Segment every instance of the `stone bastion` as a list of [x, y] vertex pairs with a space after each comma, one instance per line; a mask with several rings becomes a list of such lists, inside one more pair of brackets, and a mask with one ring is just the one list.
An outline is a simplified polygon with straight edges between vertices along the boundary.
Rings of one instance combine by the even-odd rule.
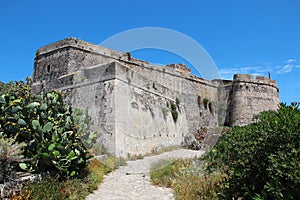
[[159, 148], [182, 144], [185, 135], [195, 132], [199, 127], [240, 126], [251, 123], [252, 117], [262, 111], [277, 109], [279, 103], [278, 88], [275, 81], [266, 77], [241, 74], [235, 74], [232, 80], [206, 80], [191, 74], [191, 70], [183, 64], [171, 64], [164, 66], [158, 66], [132, 57], [129, 52], [120, 52], [74, 38], [69, 38], [47, 45], [38, 49], [34, 60], [33, 92], [38, 93], [42, 91], [60, 90], [65, 94], [65, 101], [70, 105], [87, 111], [92, 119], [91, 128], [98, 134], [97, 145], [103, 145], [113, 154], [125, 157], [136, 154], [145, 154]]

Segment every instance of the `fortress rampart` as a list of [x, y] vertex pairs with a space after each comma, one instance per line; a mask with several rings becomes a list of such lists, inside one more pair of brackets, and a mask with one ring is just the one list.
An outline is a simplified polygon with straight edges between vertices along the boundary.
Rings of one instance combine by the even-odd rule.
[[93, 121], [92, 128], [99, 134], [98, 143], [107, 147], [109, 151], [117, 155], [126, 156], [130, 154], [143, 154], [164, 146], [179, 145], [186, 134], [191, 133], [201, 126], [217, 127], [225, 124], [233, 126], [249, 124], [253, 115], [267, 109], [276, 109], [279, 102], [276, 82], [265, 77], [254, 77], [250, 75], [235, 75], [233, 81], [215, 80], [207, 80], [191, 75], [190, 70], [183, 64], [172, 64], [165, 66], [158, 66], [131, 57], [130, 53], [124, 53], [112, 50], [74, 38], [68, 38], [38, 49], [34, 62], [33, 91], [37, 93], [41, 91], [60, 90], [65, 93], [65, 101], [75, 107], [87, 110]]

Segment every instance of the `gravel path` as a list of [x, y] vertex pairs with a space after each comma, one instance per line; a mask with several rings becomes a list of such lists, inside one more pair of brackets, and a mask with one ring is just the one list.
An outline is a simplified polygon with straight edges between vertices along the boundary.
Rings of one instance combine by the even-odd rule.
[[171, 189], [155, 186], [150, 183], [150, 167], [152, 163], [162, 159], [175, 158], [191, 158], [196, 156], [198, 157], [202, 155], [204, 151], [196, 151], [181, 149], [163, 153], [159, 155], [152, 156], [146, 157], [141, 160], [131, 161], [127, 161], [127, 166], [122, 166], [118, 169], [113, 172], [108, 174], [100, 185], [98, 189], [92, 194], [87, 197], [86, 200], [167, 200], [174, 199]]

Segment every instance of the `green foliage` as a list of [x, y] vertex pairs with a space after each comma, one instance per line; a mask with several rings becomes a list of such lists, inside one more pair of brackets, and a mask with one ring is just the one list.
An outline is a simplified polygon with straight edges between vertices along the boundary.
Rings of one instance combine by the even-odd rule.
[[130, 52], [129, 52], [124, 53], [127, 55], [127, 59], [130, 60], [131, 58], [132, 57]]
[[282, 103], [277, 111], [271, 111], [263, 112], [254, 118], [253, 124], [243, 127], [235, 127], [223, 135], [213, 150], [205, 157], [210, 171], [218, 170], [223, 166], [228, 166], [227, 172], [230, 178], [228, 182], [230, 186], [223, 193], [226, 199], [237, 198], [242, 197], [246, 199], [300, 199], [300, 134], [300, 117], [299, 104], [293, 104], [289, 107]]
[[16, 138], [17, 143], [25, 142], [26, 146], [24, 150], [24, 156], [31, 159], [26, 168], [36, 172], [48, 172], [51, 174], [57, 174], [62, 178], [70, 176], [74, 177], [79, 175], [82, 170], [86, 167], [87, 161], [90, 157], [85, 147], [80, 138], [87, 132], [79, 126], [81, 124], [76, 124], [73, 116], [72, 109], [67, 107], [63, 100], [63, 94], [58, 92], [50, 92], [46, 94], [31, 95], [30, 90], [30, 85], [22, 82], [16, 82], [15, 84], [10, 83], [8, 87], [9, 89], [2, 87], [2, 94], [0, 97], [0, 131], [5, 137], [12, 138]]
[[203, 101], [205, 109], [209, 108], [208, 107], [209, 99], [208, 98], [204, 98]]
[[79, 138], [80, 136], [81, 141], [87, 149], [91, 149], [96, 142], [97, 135], [96, 134], [94, 131], [91, 131], [91, 125], [93, 125], [93, 123], [91, 117], [88, 113], [88, 109], [87, 111], [86, 109], [84, 113], [81, 109], [75, 108], [73, 114], [74, 124], [76, 124], [77, 131]]
[[175, 123], [177, 122], [178, 117], [178, 113], [176, 104], [174, 102], [170, 101], [171, 111], [172, 117]]
[[180, 102], [179, 98], [176, 98], [176, 105], [179, 106], [180, 104]]
[[204, 98], [203, 101], [204, 104], [208, 104], [209, 100], [208, 98]]

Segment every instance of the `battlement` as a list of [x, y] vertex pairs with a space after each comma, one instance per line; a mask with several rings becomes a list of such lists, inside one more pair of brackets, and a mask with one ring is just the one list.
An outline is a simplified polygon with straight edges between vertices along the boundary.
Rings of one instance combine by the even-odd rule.
[[234, 74], [234, 76], [233, 80], [236, 81], [253, 81], [254, 80], [254, 76], [249, 74]]
[[247, 74], [234, 74], [233, 82], [240, 82], [251, 83], [255, 84], [268, 85], [272, 87], [274, 87], [278, 89], [276, 81], [264, 76], [258, 76], [254, 77], [253, 75]]
[[70, 48], [71, 47], [85, 51], [113, 57], [118, 58], [120, 58], [121, 57], [123, 53], [113, 50], [97, 45], [72, 37], [71, 37], [55, 42], [39, 48], [36, 53], [36, 57], [38, 57], [44, 54], [66, 48]]
[[184, 76], [190, 76], [191, 74], [191, 69], [186, 67], [186, 65], [181, 63], [177, 64], [170, 64], [166, 65], [166, 67], [171, 68], [180, 73]]

